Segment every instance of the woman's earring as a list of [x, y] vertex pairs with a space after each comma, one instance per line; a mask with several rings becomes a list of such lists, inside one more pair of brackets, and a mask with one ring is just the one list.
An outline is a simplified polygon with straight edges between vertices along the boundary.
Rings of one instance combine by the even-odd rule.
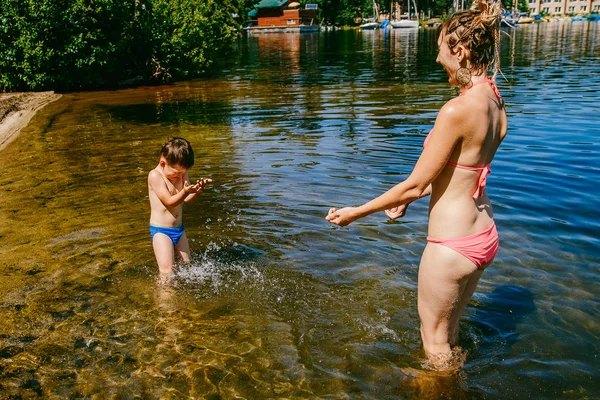
[[471, 72], [468, 68], [460, 67], [456, 72], [456, 79], [460, 87], [465, 87], [471, 84], [471, 76], [472, 76]]

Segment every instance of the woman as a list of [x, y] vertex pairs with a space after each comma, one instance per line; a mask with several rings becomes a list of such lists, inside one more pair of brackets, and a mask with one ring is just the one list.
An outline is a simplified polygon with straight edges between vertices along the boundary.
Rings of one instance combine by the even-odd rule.
[[[507, 131], [507, 121], [504, 104], [494, 83], [499, 67], [500, 17], [501, 3], [487, 0], [475, 0], [471, 9], [456, 13], [438, 28], [438, 51], [437, 61], [447, 72], [450, 85], [459, 86], [460, 95], [446, 103], [439, 112], [432, 130], [425, 141], [424, 148], [410, 176], [380, 196], [359, 207], [331, 208], [326, 218], [329, 222], [342, 226], [373, 213], [384, 210], [391, 219], [402, 217], [409, 203], [430, 194], [429, 219], [427, 243], [421, 259], [418, 277], [418, 309], [421, 322], [421, 335], [425, 352], [433, 368], [446, 369], [452, 360], [452, 348], [458, 344], [458, 322], [475, 289], [484, 270], [492, 261], [498, 250], [498, 236], [494, 222], [491, 204], [485, 191], [486, 177], [491, 171], [490, 164]], [[494, 67], [493, 78], [487, 77], [487, 71]]]

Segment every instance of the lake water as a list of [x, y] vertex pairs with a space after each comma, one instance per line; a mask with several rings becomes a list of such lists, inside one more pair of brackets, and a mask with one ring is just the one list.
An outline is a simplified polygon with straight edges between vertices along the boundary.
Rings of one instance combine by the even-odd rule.
[[[460, 337], [468, 358], [460, 375], [447, 376], [424, 369], [416, 301], [417, 269], [426, 238], [427, 200], [415, 201], [404, 219], [393, 223], [378, 213], [344, 228], [331, 227], [324, 219], [329, 207], [360, 204], [408, 176], [441, 105], [457, 94], [435, 61], [435, 31], [343, 31], [317, 34], [242, 36], [235, 54], [222, 62], [222, 73], [209, 78], [165, 86], [65, 95], [39, 112], [20, 136], [1, 152], [0, 205], [0, 397], [82, 398], [316, 398], [339, 399], [425, 398], [473, 399], [542, 398], [580, 399], [600, 397], [600, 326], [598, 292], [600, 256], [600, 123], [600, 31], [598, 23], [561, 22], [518, 27], [503, 39], [502, 56], [503, 77], [497, 83], [508, 105], [509, 132], [494, 161], [488, 187], [502, 244], [493, 266], [488, 268], [461, 322]], [[191, 178], [210, 177], [215, 180], [198, 201], [185, 206], [184, 219], [193, 254], [193, 265], [180, 268], [170, 289], [156, 284], [157, 270], [148, 233], [147, 172], [157, 164], [159, 148], [168, 136], [184, 136], [192, 142], [197, 156]]]

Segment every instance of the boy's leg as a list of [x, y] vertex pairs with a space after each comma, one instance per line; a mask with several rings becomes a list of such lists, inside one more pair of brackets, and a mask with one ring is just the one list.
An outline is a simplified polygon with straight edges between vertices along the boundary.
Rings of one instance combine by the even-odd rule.
[[166, 235], [161, 233], [156, 233], [153, 237], [153, 245], [154, 251], [159, 268], [160, 272], [163, 274], [167, 274], [172, 273], [173, 269], [174, 259], [174, 248], [172, 240]]
[[191, 261], [190, 254], [189, 245], [186, 233], [184, 232], [180, 239], [175, 247], [175, 258], [185, 263], [189, 263]]

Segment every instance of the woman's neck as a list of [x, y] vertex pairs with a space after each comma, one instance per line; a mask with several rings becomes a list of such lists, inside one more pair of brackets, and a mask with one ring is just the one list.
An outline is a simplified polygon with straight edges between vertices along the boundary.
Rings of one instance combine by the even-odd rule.
[[473, 87], [487, 80], [488, 78], [486, 74], [483, 74], [479, 75], [474, 75], [472, 76], [469, 84], [465, 86], [460, 87], [459, 90], [461, 94]]

